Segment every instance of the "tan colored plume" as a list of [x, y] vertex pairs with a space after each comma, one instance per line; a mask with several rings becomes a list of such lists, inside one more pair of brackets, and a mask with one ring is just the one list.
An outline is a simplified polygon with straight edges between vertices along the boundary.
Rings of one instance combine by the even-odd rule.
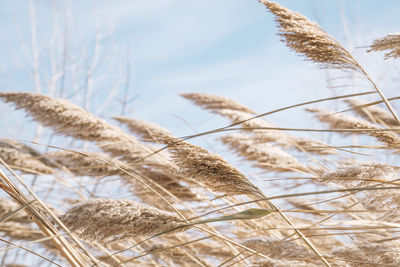
[[175, 163], [179, 168], [179, 174], [193, 180], [193, 181], [201, 183], [214, 192], [224, 193], [226, 195], [240, 195], [242, 194], [263, 197], [262, 192], [248, 180], [248, 178], [219, 155], [214, 154], [199, 146], [194, 145], [182, 140], [176, 139], [166, 143], [173, 159]]
[[316, 255], [306, 247], [298, 244], [293, 241], [282, 241], [281, 239], [270, 237], [264, 236], [259, 237], [247, 238], [242, 244], [274, 259], [293, 260], [299, 260], [316, 259]]
[[[105, 121], [97, 117], [80, 107], [64, 99], [60, 99], [54, 98], [40, 94], [19, 92], [7, 92], [5, 93], [0, 93], [0, 98], [7, 102], [12, 102], [19, 109], [23, 109], [29, 113], [34, 119], [43, 125], [52, 128], [55, 132], [83, 140], [94, 141], [106, 152], [116, 156], [126, 156], [130, 162], [147, 156], [155, 150], [147, 146], [117, 127], [109, 124]], [[157, 162], [162, 160], [159, 155], [155, 155], [147, 161]]]
[[384, 58], [387, 59], [392, 58], [396, 59], [400, 57], [400, 34], [390, 34], [386, 36], [385, 37], [374, 40], [373, 43], [368, 51], [368, 52], [375, 51], [387, 51]]
[[[307, 108], [306, 110], [315, 114], [318, 120], [329, 124], [330, 128], [335, 129], [365, 129], [378, 130], [376, 131], [368, 131], [352, 132], [358, 134], [367, 134], [375, 138], [379, 141], [383, 143], [390, 149], [400, 149], [400, 137], [396, 133], [389, 131], [379, 131], [384, 129], [373, 124], [369, 122], [346, 114], [339, 113], [335, 113], [332, 111], [320, 109], [312, 108]], [[343, 134], [347, 134], [349, 133], [341, 132]]]
[[96, 199], [81, 204], [74, 207], [60, 217], [61, 221], [66, 225], [68, 229], [77, 234], [84, 239], [94, 241], [106, 241], [132, 238], [140, 236], [151, 236], [176, 227], [182, 223], [182, 220], [175, 215], [146, 205], [137, 203], [133, 201], [127, 200]]
[[250, 128], [245, 130], [254, 134], [251, 137], [255, 143], [274, 142], [283, 147], [292, 147], [302, 152], [305, 151], [312, 153], [319, 154], [335, 154], [336, 150], [330, 147], [326, 144], [320, 141], [306, 138], [297, 137], [286, 133], [280, 130], [266, 129], [256, 129], [259, 128], [278, 128], [272, 124], [267, 121], [260, 118], [252, 118], [253, 116], [240, 111], [231, 110], [225, 109], [221, 109], [217, 113], [230, 119], [234, 123], [246, 121], [242, 123], [243, 127]]
[[265, 169], [279, 172], [296, 171], [304, 172], [308, 172], [311, 170], [308, 167], [300, 163], [296, 158], [284, 151], [279, 148], [266, 143], [256, 143], [250, 138], [246, 135], [238, 133], [234, 133], [229, 135], [221, 137], [220, 140], [225, 144], [235, 151], [241, 156], [245, 157], [247, 160], [256, 162], [255, 166]]
[[182, 93], [181, 96], [193, 102], [197, 105], [205, 109], [210, 110], [216, 112], [221, 109], [226, 109], [239, 111], [250, 114], [254, 114], [255, 112], [248, 108], [235, 101], [218, 95], [201, 93]]
[[[0, 142], [0, 158], [7, 164], [12, 168], [17, 169], [21, 171], [26, 173], [37, 174], [53, 174], [53, 169], [48, 165], [52, 166], [50, 162], [41, 157], [39, 152], [27, 146], [11, 140], [1, 139]], [[48, 163], [49, 165], [45, 164], [44, 162]]]
[[331, 68], [344, 69], [359, 70], [359, 65], [353, 57], [340, 43], [327, 33], [315, 22], [311, 21], [306, 17], [299, 13], [283, 7], [276, 3], [264, 0], [259, 0], [275, 15], [275, 19], [280, 29], [279, 34], [288, 47], [299, 53], [304, 55], [307, 59], [318, 64], [319, 67], [324, 68]]
[[393, 116], [399, 123], [400, 121], [396, 113], [381, 90], [377, 86], [367, 73], [348, 51], [334, 38], [323, 30], [317, 23], [311, 21], [306, 17], [297, 12], [292, 11], [273, 2], [265, 0], [258, 0], [262, 3], [275, 15], [275, 19], [280, 29], [279, 34], [288, 47], [305, 56], [309, 60], [315, 63], [321, 68], [329, 68], [358, 71], [368, 80], [385, 103]]
[[[178, 167], [177, 174], [195, 182], [199, 182], [214, 192], [220, 192], [229, 195], [236, 195], [245, 194], [261, 196], [261, 191], [257, 188], [239, 171], [218, 155], [211, 153], [200, 147], [174, 137], [166, 130], [155, 124], [140, 120], [134, 120], [126, 118], [122, 121], [127, 124], [130, 129], [136, 133], [140, 134], [144, 137], [152, 137], [147, 135], [148, 130], [157, 137], [157, 140], [167, 145], [168, 150], [171, 154], [173, 161]], [[140, 127], [146, 127], [145, 131]]]
[[168, 139], [173, 138], [172, 134], [164, 128], [154, 123], [139, 119], [135, 118], [136, 119], [119, 116], [115, 116], [112, 118], [128, 127], [129, 131], [137, 135], [142, 138], [146, 141], [153, 142], [159, 142], [159, 138], [164, 138]]

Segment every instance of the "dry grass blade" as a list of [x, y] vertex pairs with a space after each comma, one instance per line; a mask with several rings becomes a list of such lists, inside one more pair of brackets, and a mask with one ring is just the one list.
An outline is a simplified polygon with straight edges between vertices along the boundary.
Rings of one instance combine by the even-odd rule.
[[139, 236], [150, 236], [178, 226], [183, 222], [179, 217], [171, 213], [160, 210], [152, 207], [127, 200], [96, 199], [91, 201], [75, 206], [60, 217], [63, 223], [72, 231], [76, 233], [82, 238], [88, 240], [103, 241], [112, 241], [122, 239], [133, 238]]
[[382, 38], [374, 40], [373, 43], [368, 51], [368, 52], [375, 51], [389, 51], [385, 53], [385, 59], [393, 58], [396, 59], [400, 57], [400, 34], [390, 34]]

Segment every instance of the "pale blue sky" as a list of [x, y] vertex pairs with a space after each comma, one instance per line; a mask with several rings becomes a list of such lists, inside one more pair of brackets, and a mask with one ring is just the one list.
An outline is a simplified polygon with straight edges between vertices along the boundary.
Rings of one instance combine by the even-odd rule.
[[[331, 96], [334, 92], [326, 87], [327, 73], [306, 62], [286, 47], [275, 34], [277, 30], [271, 14], [257, 0], [210, 0], [200, 1], [184, 0], [106, 1], [35, 1], [18, 0], [0, 2], [0, 91], [14, 90], [34, 91], [34, 84], [32, 78], [31, 19], [30, 10], [35, 10], [37, 23], [40, 70], [41, 92], [48, 94], [51, 82], [51, 55], [55, 60], [56, 69], [61, 67], [64, 23], [67, 19], [68, 52], [67, 69], [62, 96], [68, 96], [72, 101], [106, 117], [121, 112], [117, 99], [121, 99], [125, 85], [127, 51], [128, 43], [130, 50], [130, 96], [139, 95], [128, 107], [126, 115], [135, 115], [158, 123], [169, 128], [177, 134], [192, 133], [184, 122], [173, 115], [179, 116], [202, 129], [208, 129], [220, 125], [222, 121], [192, 105], [177, 95], [182, 92], [203, 92], [223, 95], [237, 100], [259, 112], [263, 112], [291, 104], [318, 98]], [[348, 0], [283, 0], [278, 3], [318, 21], [323, 28], [334, 36], [355, 54], [388, 95], [396, 94], [392, 86], [393, 77], [398, 77], [398, 66], [395, 61], [383, 62], [380, 54], [366, 54], [364, 49], [353, 48], [368, 45], [374, 39], [399, 30], [398, 11], [400, 7], [400, 1]], [[297, 112], [288, 112], [284, 115], [271, 118], [274, 122], [288, 126], [299, 127], [302, 123], [297, 117]], [[85, 75], [93, 63], [93, 81], [88, 106], [77, 90], [85, 90]], [[93, 61], [96, 32], [101, 34], [99, 41], [99, 57]], [[348, 93], [363, 90], [360, 86], [337, 89], [335, 93]], [[58, 78], [52, 94], [59, 95], [60, 80]], [[3, 113], [9, 110], [1, 104]], [[334, 78], [342, 74], [331, 74]], [[348, 80], [341, 84], [349, 84]], [[106, 100], [107, 105], [101, 105]]]

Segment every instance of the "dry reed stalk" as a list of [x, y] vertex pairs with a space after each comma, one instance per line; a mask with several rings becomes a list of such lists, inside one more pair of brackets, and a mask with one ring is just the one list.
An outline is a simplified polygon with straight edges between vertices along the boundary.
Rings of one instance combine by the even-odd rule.
[[263, 197], [263, 193], [254, 185], [248, 180], [249, 179], [219, 155], [213, 154], [203, 148], [178, 139], [167, 141], [168, 148], [175, 163], [179, 168], [179, 174], [188, 178], [194, 181], [202, 184], [212, 191], [223, 193], [228, 196], [231, 195], [243, 195], [241, 194]]
[[371, 120], [371, 115], [374, 123], [375, 121], [379, 122], [381, 121], [383, 122], [390, 127], [396, 127], [400, 125], [391, 115], [387, 110], [383, 109], [376, 105], [370, 106], [365, 106], [369, 104], [367, 102], [354, 99], [348, 99], [344, 101], [349, 104], [353, 109], [354, 112], [361, 116], [365, 119], [367, 119]]
[[299, 245], [292, 241], [281, 241], [281, 239], [271, 237], [263, 236], [261, 237], [247, 238], [243, 243], [244, 247], [245, 246], [262, 253], [274, 259], [290, 260], [311, 261], [315, 261], [317, 258], [314, 252], [311, 251], [306, 247]]
[[182, 221], [179, 217], [171, 213], [167, 212], [145, 205], [128, 200], [95, 199], [88, 202], [75, 206], [60, 217], [61, 221], [73, 232], [82, 238], [87, 240], [104, 242], [105, 241], [113, 241], [121, 239], [133, 238], [139, 236], [149, 236], [154, 235], [181, 225]]
[[384, 58], [387, 59], [392, 58], [396, 59], [400, 57], [400, 34], [390, 34], [382, 38], [374, 40], [373, 43], [368, 51], [368, 52], [375, 51], [389, 51], [387, 52], [386, 52]]
[[305, 56], [309, 60], [315, 63], [321, 68], [325, 69], [328, 68], [359, 71], [371, 84], [383, 100], [395, 119], [400, 123], [400, 120], [385, 96], [358, 62], [354, 58], [340, 43], [327, 33], [316, 23], [311, 21], [306, 17], [299, 13], [283, 7], [276, 3], [265, 0], [258, 0], [262, 3], [275, 15], [275, 20], [279, 26], [280, 31], [279, 34], [288, 47]]
[[261, 168], [274, 171], [280, 172], [295, 171], [306, 172], [310, 172], [310, 170], [307, 166], [302, 164], [294, 157], [279, 148], [266, 143], [255, 143], [252, 139], [245, 135], [238, 133], [234, 133], [226, 136], [221, 137], [220, 139], [224, 144], [229, 146], [233, 150], [241, 156], [245, 157], [247, 160], [251, 161], [256, 162], [255, 166]]
[[[2, 198], [0, 198], [0, 219], [7, 215], [7, 214], [12, 212], [15, 211], [20, 208], [20, 206], [14, 202], [8, 199]], [[10, 217], [6, 220], [8, 221], [24, 223], [30, 223], [31, 221], [29, 217], [24, 211], [21, 210], [16, 213], [15, 213]]]
[[243, 112], [249, 114], [255, 114], [255, 112], [248, 108], [235, 101], [218, 95], [201, 93], [185, 93], [183, 94], [179, 94], [183, 97], [191, 101], [196, 105], [208, 110], [211, 110], [217, 114], [219, 110], [224, 109], [233, 110]]
[[[369, 122], [349, 115], [343, 114], [334, 114], [334, 112], [327, 110], [311, 108], [307, 108], [306, 110], [315, 114], [320, 121], [324, 122], [329, 124], [330, 128], [335, 129], [371, 129], [382, 130], [383, 128], [377, 126]], [[379, 141], [385, 144], [387, 148], [392, 149], [400, 149], [400, 137], [396, 133], [389, 131], [368, 131], [364, 133], [374, 137]], [[359, 132], [359, 134], [363, 134], [363, 132]], [[341, 134], [346, 134], [345, 132]]]
[[72, 234], [70, 237], [81, 250], [78, 251], [77, 248], [70, 244], [56, 228], [50, 220], [54, 220], [60, 222], [52, 210], [41, 200], [37, 196], [23, 181], [12, 169], [7, 166], [5, 162], [0, 159], [0, 161], [12, 174], [18, 181], [29, 193], [37, 203], [28, 202], [28, 200], [9, 177], [0, 170], [1, 184], [1, 188], [21, 206], [25, 206], [24, 211], [31, 217], [33, 222], [35, 223], [45, 236], [49, 238], [60, 254], [73, 266], [79, 266], [84, 265], [83, 262], [87, 262], [88, 258], [97, 266], [97, 261], [91, 253], [86, 249], [82, 245]]
[[330, 253], [334, 256], [346, 260], [348, 266], [356, 267], [371, 266], [377, 267], [384, 266], [400, 266], [400, 248], [396, 247], [387, 246], [379, 244], [367, 243], [356, 242], [354, 245], [346, 247], [340, 247], [335, 249]]
[[0, 156], [4, 161], [6, 163], [12, 167], [26, 173], [37, 174], [52, 174], [53, 170], [50, 166], [45, 164], [40, 158], [40, 154], [36, 151], [29, 147], [11, 140], [1, 139], [0, 144]]

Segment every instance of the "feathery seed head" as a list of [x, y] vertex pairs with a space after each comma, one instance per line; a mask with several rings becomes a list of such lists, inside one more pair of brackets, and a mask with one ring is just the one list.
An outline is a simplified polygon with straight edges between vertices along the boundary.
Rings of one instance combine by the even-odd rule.
[[73, 232], [74, 232], [84, 239], [95, 241], [105, 241], [123, 239], [140, 236], [151, 236], [176, 227], [182, 223], [182, 220], [175, 215], [146, 205], [137, 203], [133, 201], [127, 200], [97, 199], [76, 206], [69, 210], [64, 215], [60, 216], [61, 221]]
[[222, 109], [225, 109], [239, 111], [249, 114], [254, 114], [255, 112], [235, 101], [218, 95], [199, 93], [185, 93], [180, 95], [193, 102], [197, 105], [205, 109], [212, 110], [213, 112], [217, 112]]
[[306, 17], [289, 9], [283, 7], [276, 3], [265, 0], [259, 0], [275, 15], [275, 19], [280, 28], [279, 34], [288, 47], [303, 55], [309, 60], [318, 64], [319, 67], [324, 68], [359, 70], [359, 65], [348, 51], [342, 47], [340, 43], [327, 33], [316, 23], [311, 21]]
[[168, 142], [168, 148], [174, 161], [179, 168], [179, 173], [195, 181], [203, 184], [211, 190], [215, 192], [225, 193], [227, 195], [242, 195], [240, 194], [253, 195], [263, 197], [262, 192], [255, 186], [238, 170], [221, 157], [219, 155], [213, 154], [198, 146], [176, 139], [177, 140]]
[[368, 51], [368, 52], [375, 51], [390, 51], [385, 53], [385, 59], [393, 58], [396, 59], [400, 57], [400, 34], [390, 34], [382, 38], [374, 40], [373, 43]]

